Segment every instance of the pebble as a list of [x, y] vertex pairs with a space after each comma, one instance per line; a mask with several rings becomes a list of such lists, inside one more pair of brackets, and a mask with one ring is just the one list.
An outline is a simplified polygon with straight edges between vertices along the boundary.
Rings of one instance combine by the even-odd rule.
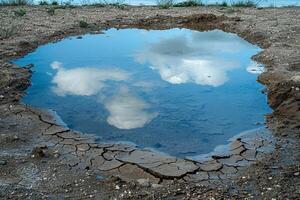
[[7, 164], [7, 161], [5, 160], [0, 160], [0, 165], [3, 166]]
[[162, 185], [158, 184], [154, 184], [156, 183], [150, 185], [152, 186], [150, 187], [154, 188], [158, 188], [163, 187]]
[[144, 187], [150, 187], [150, 183], [149, 179], [138, 179], [137, 181], [139, 185], [143, 186]]
[[119, 187], [121, 186], [117, 185], [114, 187], [118, 190], [121, 188]]
[[300, 172], [296, 172], [295, 171], [294, 176], [299, 176], [300, 174]]

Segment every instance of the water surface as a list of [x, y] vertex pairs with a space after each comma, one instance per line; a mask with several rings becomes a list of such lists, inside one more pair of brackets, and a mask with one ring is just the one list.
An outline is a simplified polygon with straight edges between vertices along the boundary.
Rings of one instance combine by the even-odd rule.
[[264, 121], [264, 114], [269, 112], [265, 97], [261, 92], [262, 86], [256, 82], [257, 76], [264, 69], [249, 58], [261, 50], [235, 35], [217, 30], [205, 32], [201, 32], [184, 29], [156, 30], [122, 29], [124, 30], [109, 29], [102, 34], [92, 35], [85, 35], [80, 39], [72, 37], [53, 44], [48, 44], [40, 47], [34, 52], [15, 62], [21, 66], [31, 63], [35, 65], [32, 80], [32, 84], [23, 100], [26, 103], [37, 107], [54, 109], [70, 128], [84, 132], [95, 134], [101, 137], [103, 141], [125, 141], [132, 142], [142, 147], [152, 148], [177, 156], [191, 156], [210, 152], [218, 145], [225, 144], [228, 139], [241, 132], [259, 127], [256, 123]]

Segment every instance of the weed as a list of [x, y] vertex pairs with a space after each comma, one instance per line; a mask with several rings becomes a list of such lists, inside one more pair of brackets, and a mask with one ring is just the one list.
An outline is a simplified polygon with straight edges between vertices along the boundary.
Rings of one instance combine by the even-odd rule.
[[167, 9], [171, 7], [172, 5], [173, 7], [173, 0], [157, 0], [157, 6], [162, 9]]
[[55, 15], [55, 12], [56, 8], [54, 7], [49, 8], [47, 9], [47, 13], [51, 16]]
[[230, 5], [225, 1], [224, 1], [219, 5], [222, 7], [228, 7]]
[[193, 7], [200, 6], [204, 6], [204, 5], [201, 0], [188, 0], [186, 1], [185, 1], [174, 4], [174, 7]]
[[43, 0], [39, 2], [39, 5], [49, 5], [49, 3], [47, 1]]
[[86, 22], [81, 20], [80, 22], [79, 20], [79, 27], [82, 28], [88, 28], [89, 24]]
[[6, 39], [10, 37], [16, 33], [17, 27], [14, 25], [6, 25], [0, 24], [0, 39]]
[[19, 10], [15, 10], [13, 11], [15, 16], [20, 17], [24, 16], [26, 14], [26, 10], [22, 9], [17, 9]]
[[59, 5], [59, 3], [58, 2], [54, 0], [55, 1], [52, 1], [51, 5]]

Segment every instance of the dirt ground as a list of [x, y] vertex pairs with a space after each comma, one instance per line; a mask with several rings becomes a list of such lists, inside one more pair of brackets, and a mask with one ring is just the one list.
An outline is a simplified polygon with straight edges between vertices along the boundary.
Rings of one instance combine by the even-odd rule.
[[[53, 6], [36, 6], [34, 7], [0, 7], [0, 199], [275, 199], [300, 199], [300, 193], [300, 65], [300, 9], [296, 7], [259, 9], [251, 8], [198, 7], [161, 9], [153, 7], [60, 7], [55, 7], [54, 12], [50, 11]], [[133, 27], [149, 29], [163, 29], [181, 27], [197, 30], [221, 29], [225, 31], [235, 33], [252, 43], [261, 47], [265, 50], [252, 58], [257, 61], [264, 64], [266, 71], [259, 76], [259, 82], [265, 85], [269, 104], [274, 112], [266, 116], [266, 126], [271, 130], [276, 142], [271, 142], [267, 139], [258, 140], [247, 142], [242, 139], [232, 142], [230, 155], [215, 156], [212, 160], [201, 163], [170, 157], [164, 157], [151, 152], [124, 145], [110, 145], [102, 143], [92, 136], [79, 133], [60, 126], [53, 116], [45, 111], [22, 104], [21, 99], [30, 83], [30, 78], [35, 66], [16, 66], [10, 63], [13, 59], [18, 58], [32, 51], [40, 45], [57, 41], [68, 36], [97, 32], [111, 27], [124, 28]], [[13, 12], [21, 8], [26, 10], [25, 16], [18, 16]], [[273, 147], [271, 152], [264, 151], [272, 143]], [[81, 20], [89, 26], [82, 26]]]

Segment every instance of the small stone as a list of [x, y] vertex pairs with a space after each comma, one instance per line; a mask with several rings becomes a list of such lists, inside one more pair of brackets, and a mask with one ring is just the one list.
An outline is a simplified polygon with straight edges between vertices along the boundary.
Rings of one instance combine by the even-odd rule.
[[105, 179], [103, 176], [97, 175], [96, 178], [96, 180], [101, 181]]
[[0, 165], [3, 166], [7, 164], [7, 161], [5, 160], [0, 160]]
[[119, 190], [121, 188], [119, 187], [121, 186], [117, 185], [115, 186], [116, 190]]
[[139, 185], [143, 186], [144, 187], [150, 187], [150, 183], [149, 179], [138, 179], [137, 181]]
[[300, 172], [296, 172], [295, 171], [294, 176], [299, 176], [300, 174]]
[[[151, 184], [151, 187], [153, 188], [157, 188], [164, 187], [162, 185], [154, 183], [155, 184]], [[130, 192], [130, 191], [129, 190], [129, 192]]]

